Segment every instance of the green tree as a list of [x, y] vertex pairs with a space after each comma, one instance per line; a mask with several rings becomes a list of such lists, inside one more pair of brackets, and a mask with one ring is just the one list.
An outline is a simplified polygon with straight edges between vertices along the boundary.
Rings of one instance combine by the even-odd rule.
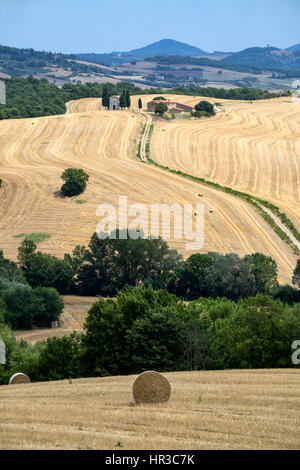
[[195, 110], [199, 112], [204, 112], [208, 114], [209, 115], [215, 115], [214, 107], [210, 102], [206, 101], [201, 101], [195, 106]]
[[80, 363], [80, 358], [81, 334], [74, 332], [72, 334], [61, 337], [63, 338], [53, 337], [49, 337], [44, 343], [39, 356], [38, 367], [39, 380], [62, 380], [70, 378], [76, 378], [81, 376]]
[[293, 283], [299, 290], [300, 288], [300, 259], [298, 259], [296, 267], [293, 274]]
[[121, 95], [120, 96], [120, 106], [123, 110], [125, 108], [127, 104], [126, 101], [126, 92], [122, 91]]
[[203, 254], [194, 254], [189, 258], [182, 265], [175, 268], [175, 272], [168, 282], [168, 290], [178, 296], [187, 300], [194, 300], [205, 294], [203, 287], [203, 283], [206, 269], [211, 266], [213, 261], [210, 256]]
[[276, 301], [265, 295], [259, 294], [255, 297], [246, 299], [240, 301], [236, 310], [230, 316], [223, 319], [217, 319], [213, 324], [210, 330], [212, 341], [212, 347], [217, 353], [214, 363], [216, 368], [230, 368], [253, 369], [287, 367], [291, 367], [291, 345], [300, 334], [299, 319], [290, 308], [285, 307], [280, 301]]
[[125, 93], [125, 99], [126, 107], [129, 109], [131, 106], [131, 102], [130, 91], [128, 88]]
[[31, 329], [35, 326], [40, 327], [50, 327], [52, 321], [57, 321], [63, 309], [64, 304], [63, 300], [55, 289], [49, 288], [42, 288], [32, 289], [29, 287], [17, 287], [16, 289], [7, 291], [4, 298], [7, 306], [7, 310], [5, 314], [5, 321], [13, 329]]
[[85, 261], [81, 260], [76, 276], [76, 281], [78, 292], [87, 295], [96, 295], [113, 296], [121, 289], [128, 285], [133, 286], [137, 286], [143, 283], [154, 286], [156, 288], [165, 288], [168, 278], [175, 268], [182, 261], [182, 256], [178, 254], [176, 250], [170, 250], [167, 243], [161, 239], [148, 239], [140, 238], [136, 240], [131, 239], [126, 229], [121, 231], [117, 230], [115, 239], [108, 238], [100, 240], [96, 233], [93, 235], [89, 244], [89, 249], [85, 252], [84, 257]]
[[85, 173], [82, 169], [69, 168], [64, 171], [61, 177], [65, 182], [61, 188], [62, 193], [64, 196], [71, 197], [82, 193], [85, 191], [87, 182], [89, 178], [89, 175]]
[[274, 293], [278, 287], [278, 282], [277, 278], [278, 272], [278, 268], [275, 260], [270, 257], [260, 253], [256, 253], [249, 255], [245, 256], [244, 261], [250, 263], [251, 272], [254, 277], [255, 285], [255, 293]]
[[[138, 106], [139, 110], [141, 110], [143, 106], [141, 98], [139, 98], [138, 102]], [[1, 181], [0, 183], [0, 188], [1, 186]]]
[[177, 371], [186, 369], [185, 354], [185, 332], [183, 319], [178, 314], [178, 309], [175, 307], [167, 307], [157, 310], [151, 310], [150, 313], [136, 319], [126, 336], [127, 348], [130, 353], [132, 372], [136, 373], [140, 373], [147, 370], [156, 370], [161, 372], [168, 371]]
[[102, 106], [107, 109], [109, 108], [109, 100], [110, 96], [109, 91], [107, 86], [105, 86], [103, 87], [102, 98]]
[[131, 355], [127, 342], [126, 334], [131, 328], [135, 320], [149, 314], [152, 309], [159, 311], [165, 307], [170, 306], [176, 307], [178, 303], [178, 299], [164, 291], [155, 291], [150, 287], [146, 288], [127, 288], [122, 291], [118, 292], [116, 299], [107, 299], [99, 298], [89, 310], [84, 327], [85, 333], [82, 339], [82, 362], [86, 375], [95, 375], [124, 374], [132, 372]]
[[158, 103], [155, 107], [155, 111], [154, 109], [155, 114], [159, 114], [161, 116], [165, 115], [164, 114], [168, 112], [168, 106], [164, 103]]
[[41, 253], [36, 251], [37, 246], [32, 241], [25, 239], [18, 249], [18, 258], [20, 265], [24, 272], [27, 281], [31, 287], [51, 287], [56, 289], [59, 293], [64, 294], [68, 293], [72, 290], [74, 273], [75, 272], [73, 268], [66, 260], [62, 260], [48, 254]]

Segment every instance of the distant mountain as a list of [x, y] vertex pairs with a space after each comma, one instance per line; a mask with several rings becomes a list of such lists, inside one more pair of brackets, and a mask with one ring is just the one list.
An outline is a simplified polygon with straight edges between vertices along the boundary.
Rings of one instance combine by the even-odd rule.
[[286, 49], [292, 51], [296, 51], [300, 50], [300, 43], [295, 45], [289, 47], [289, 48]]
[[174, 55], [196, 57], [210, 54], [196, 47], [170, 39], [164, 39], [141, 48], [125, 52], [113, 52], [109, 54], [85, 53], [75, 54], [78, 58], [92, 62], [108, 65], [115, 65], [127, 62], [142, 60], [148, 57], [160, 55]]
[[273, 47], [253, 47], [230, 55], [224, 58], [223, 61], [232, 64], [245, 65], [255, 67], [262, 67], [268, 69], [287, 71], [294, 70], [300, 70], [300, 57], [296, 50], [283, 50]]
[[161, 55], [175, 55], [195, 57], [202, 55], [208, 55], [208, 53], [196, 47], [180, 42], [170, 39], [164, 39], [159, 41], [142, 48], [136, 49], [122, 55], [133, 56], [137, 58], [146, 58], [150, 56]]

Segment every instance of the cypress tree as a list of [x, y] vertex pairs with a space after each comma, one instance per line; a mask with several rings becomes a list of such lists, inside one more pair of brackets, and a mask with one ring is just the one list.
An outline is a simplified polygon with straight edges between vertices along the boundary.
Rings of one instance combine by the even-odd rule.
[[130, 92], [129, 89], [126, 92], [125, 97], [126, 95], [126, 107], [129, 108], [130, 108], [131, 104]]
[[102, 96], [102, 103], [103, 107], [108, 108], [109, 108], [109, 97], [110, 99], [108, 88], [105, 86], [104, 85]]
[[120, 98], [120, 106], [123, 110], [126, 106], [126, 92], [122, 92]]
[[143, 109], [142, 108], [142, 101], [140, 97], [138, 103], [139, 110]]

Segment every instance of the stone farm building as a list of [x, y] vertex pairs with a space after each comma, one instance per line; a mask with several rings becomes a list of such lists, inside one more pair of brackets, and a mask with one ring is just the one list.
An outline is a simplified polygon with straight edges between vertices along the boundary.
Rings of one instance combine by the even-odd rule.
[[120, 96], [118, 95], [114, 95], [109, 98], [109, 110], [119, 110], [120, 106]]
[[166, 100], [157, 100], [153, 101], [150, 101], [147, 105], [147, 110], [150, 111], [154, 112], [155, 108], [158, 103], [162, 103], [166, 104], [168, 108], [168, 112], [173, 113], [178, 113], [193, 112], [194, 108], [190, 106], [182, 104], [177, 102]]

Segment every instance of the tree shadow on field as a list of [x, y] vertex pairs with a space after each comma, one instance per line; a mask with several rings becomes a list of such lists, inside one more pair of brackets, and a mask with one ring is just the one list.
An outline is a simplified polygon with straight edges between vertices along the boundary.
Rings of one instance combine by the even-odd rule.
[[57, 190], [59, 191], [56, 191], [53, 193], [54, 197], [63, 199], [67, 199], [67, 197], [63, 195], [62, 191], [61, 190]]

